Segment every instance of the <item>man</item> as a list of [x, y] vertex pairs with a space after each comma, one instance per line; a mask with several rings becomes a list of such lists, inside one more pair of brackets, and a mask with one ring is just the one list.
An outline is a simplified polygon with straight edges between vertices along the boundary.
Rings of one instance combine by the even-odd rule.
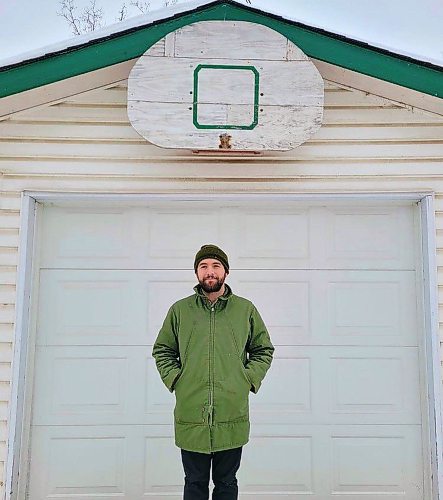
[[207, 500], [209, 496], [209, 475], [212, 461], [212, 478], [214, 483], [213, 500], [233, 500], [238, 498], [236, 473], [240, 465], [242, 446], [248, 442], [250, 426], [249, 419], [249, 391], [256, 393], [271, 363], [274, 349], [265, 326], [255, 306], [249, 301], [233, 294], [225, 279], [229, 272], [228, 256], [216, 245], [203, 245], [195, 256], [194, 268], [199, 284], [194, 288], [195, 294], [178, 301], [170, 308], [153, 347], [153, 353], [161, 378], [171, 392], [175, 391], [176, 403], [174, 413], [176, 446], [180, 447], [185, 475], [184, 500]]

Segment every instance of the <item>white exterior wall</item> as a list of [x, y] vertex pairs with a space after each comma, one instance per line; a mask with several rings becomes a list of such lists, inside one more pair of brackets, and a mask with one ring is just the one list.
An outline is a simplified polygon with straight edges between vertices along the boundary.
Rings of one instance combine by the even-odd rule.
[[126, 81], [108, 87], [86, 92], [55, 104], [42, 106], [18, 113], [0, 122], [0, 309], [0, 466], [6, 459], [7, 422], [14, 334], [16, 276], [19, 234], [21, 194], [23, 190], [130, 193], [213, 192], [335, 193], [348, 192], [435, 192], [440, 321], [443, 361], [443, 116], [416, 110], [367, 94], [330, 83], [326, 84], [324, 125], [310, 141], [290, 152], [254, 158], [229, 158], [225, 161], [192, 155], [189, 151], [164, 150], [148, 144], [130, 127], [126, 111]]

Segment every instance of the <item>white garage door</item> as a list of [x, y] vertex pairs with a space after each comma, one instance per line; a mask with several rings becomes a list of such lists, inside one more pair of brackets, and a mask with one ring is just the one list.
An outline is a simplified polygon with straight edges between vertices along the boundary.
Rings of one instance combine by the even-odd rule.
[[30, 500], [82, 498], [100, 500], [180, 499], [183, 481], [179, 450], [174, 447], [172, 417], [174, 398], [162, 384], [149, 353], [167, 309], [175, 299], [191, 294], [195, 281], [192, 269], [194, 254], [203, 243], [219, 243], [229, 254], [232, 270], [229, 281], [235, 293], [250, 298], [260, 309], [276, 346], [275, 361], [259, 394], [251, 396], [252, 441], [246, 446], [239, 478], [243, 498], [291, 498], [317, 500], [397, 499], [420, 500], [427, 498], [428, 461], [423, 336], [416, 266], [420, 259], [414, 206], [401, 204], [308, 205], [294, 202], [235, 202], [211, 201], [156, 202], [148, 206], [44, 207], [40, 224], [39, 278], [28, 492]]

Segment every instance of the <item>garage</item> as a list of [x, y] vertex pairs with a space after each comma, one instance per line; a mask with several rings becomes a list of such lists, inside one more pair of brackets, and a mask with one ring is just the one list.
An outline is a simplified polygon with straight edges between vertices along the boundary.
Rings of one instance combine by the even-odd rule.
[[5, 500], [116, 500], [180, 500], [184, 481], [179, 449], [174, 445], [173, 420], [174, 396], [162, 384], [150, 352], [168, 307], [176, 300], [191, 295], [196, 282], [191, 263], [202, 244], [214, 243], [227, 252], [232, 270], [227, 281], [234, 293], [252, 300], [264, 318], [276, 350], [270, 371], [258, 393], [250, 394], [251, 440], [245, 447], [238, 477], [241, 499], [378, 500], [439, 500], [443, 499], [441, 389], [443, 358], [443, 70], [439, 66], [231, 0], [197, 0], [172, 6], [14, 58], [0, 68], [0, 496]]
[[227, 250], [232, 268], [228, 281], [234, 292], [251, 299], [261, 312], [276, 348], [274, 363], [258, 395], [251, 394], [252, 437], [245, 449], [239, 480], [242, 498], [366, 499], [385, 498], [426, 499], [429, 494], [429, 453], [426, 385], [425, 338], [422, 309], [420, 218], [416, 202], [395, 200], [298, 200], [292, 197], [204, 197], [157, 197], [141, 202], [50, 203], [39, 206], [37, 217], [36, 300], [31, 341], [35, 346], [32, 374], [32, 415], [30, 425], [30, 473], [26, 491], [29, 498], [94, 498], [101, 499], [181, 498], [183, 480], [178, 448], [174, 447], [172, 417], [174, 398], [162, 385], [150, 351], [165, 314], [172, 302], [194, 292], [193, 258], [200, 245], [211, 241]]

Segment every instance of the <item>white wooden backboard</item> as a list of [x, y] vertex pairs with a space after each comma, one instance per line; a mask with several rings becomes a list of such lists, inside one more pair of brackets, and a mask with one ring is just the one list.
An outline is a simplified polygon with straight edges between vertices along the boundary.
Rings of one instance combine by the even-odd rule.
[[163, 56], [159, 56], [154, 46], [141, 56], [130, 73], [128, 83], [128, 115], [132, 125], [139, 134], [154, 144], [168, 148], [256, 150], [290, 150], [304, 142], [321, 126], [323, 113], [324, 87], [322, 78], [315, 66], [301, 50], [281, 34], [264, 26], [248, 22], [234, 21], [205, 21], [192, 24], [171, 33], [160, 43], [165, 47]]

